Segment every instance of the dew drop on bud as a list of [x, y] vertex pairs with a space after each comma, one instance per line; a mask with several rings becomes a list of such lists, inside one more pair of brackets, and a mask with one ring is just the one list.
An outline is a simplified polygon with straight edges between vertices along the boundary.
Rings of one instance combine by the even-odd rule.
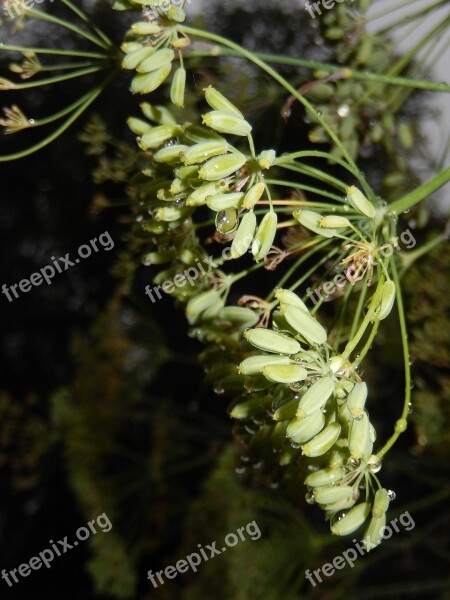
[[339, 106], [337, 110], [338, 115], [342, 118], [347, 117], [350, 113], [350, 106], [347, 104], [343, 104]]
[[306, 496], [305, 494], [305, 499], [307, 503], [311, 505], [315, 504], [315, 500], [313, 492], [307, 492]]
[[340, 511], [332, 515], [330, 520], [330, 524], [331, 528], [334, 528], [332, 527], [346, 516], [346, 512], [344, 511]]
[[396, 493], [392, 490], [388, 490], [387, 493], [388, 496], [390, 501], [394, 501], [396, 498]]
[[237, 230], [238, 222], [238, 214], [236, 209], [232, 208], [218, 212], [216, 218], [216, 228], [218, 232], [224, 235], [229, 235]]

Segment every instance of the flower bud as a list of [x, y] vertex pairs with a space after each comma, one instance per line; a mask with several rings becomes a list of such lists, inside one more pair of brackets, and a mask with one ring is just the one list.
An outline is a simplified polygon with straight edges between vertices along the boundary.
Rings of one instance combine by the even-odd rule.
[[245, 401], [236, 404], [230, 412], [230, 415], [232, 418], [241, 420], [246, 419], [264, 414], [266, 411], [264, 404], [261, 403], [261, 399], [259, 398], [251, 398]]
[[298, 398], [294, 397], [275, 410], [272, 416], [274, 421], [282, 421], [291, 420], [295, 417], [295, 413], [298, 405]]
[[177, 124], [176, 120], [167, 108], [163, 106], [156, 106], [152, 105], [147, 102], [140, 103], [140, 107], [144, 115], [150, 120], [160, 125], [171, 125], [176, 126]]
[[301, 299], [292, 291], [280, 288], [277, 288], [274, 295], [281, 305], [280, 309], [282, 313], [286, 310], [288, 306], [293, 306], [309, 314], [309, 310]]
[[242, 329], [248, 327], [253, 327], [259, 321], [259, 317], [258, 313], [254, 311], [249, 308], [236, 306], [226, 306], [222, 311], [220, 316], [221, 318], [234, 324], [238, 329]]
[[158, 221], [171, 222], [183, 219], [187, 217], [190, 212], [189, 209], [183, 208], [179, 208], [171, 206], [161, 207], [157, 209], [154, 214], [154, 218]]
[[136, 93], [145, 94], [150, 93], [158, 88], [166, 80], [170, 73], [172, 68], [172, 64], [167, 64], [167, 65], [157, 70], [148, 73], [140, 74], [133, 78], [130, 89], [132, 93]]
[[322, 431], [325, 426], [325, 417], [321, 409], [319, 409], [307, 417], [302, 419], [296, 418], [292, 419], [289, 424], [287, 430], [287, 435], [294, 443], [301, 444], [310, 440]]
[[148, 58], [155, 53], [155, 49], [151, 46], [142, 46], [140, 44], [138, 48], [126, 54], [122, 62], [122, 67], [125, 69], [134, 69], [144, 60]]
[[254, 375], [262, 372], [264, 368], [269, 365], [289, 365], [290, 361], [289, 357], [285, 356], [261, 355], [255, 355], [257, 356], [252, 356], [245, 359], [241, 362], [238, 368], [239, 373], [245, 375]]
[[303, 454], [309, 457], [315, 457], [320, 456], [329, 451], [336, 442], [339, 437], [341, 430], [341, 424], [334, 422], [326, 427], [317, 435], [307, 443], [301, 447]]
[[184, 157], [184, 161], [186, 165], [191, 165], [201, 163], [213, 157], [227, 153], [230, 145], [223, 139], [214, 140], [197, 143], [189, 148]]
[[189, 123], [184, 125], [184, 133], [187, 139], [188, 139], [195, 144], [198, 144], [211, 141], [220, 141], [226, 143], [228, 149], [228, 144], [224, 138], [212, 130], [202, 126]]
[[277, 215], [273, 210], [269, 210], [264, 216], [257, 230], [252, 246], [252, 253], [256, 261], [263, 259], [267, 254], [272, 246], [277, 232]]
[[131, 27], [133, 34], [138, 35], [154, 35], [160, 33], [161, 29], [160, 26], [145, 21], [143, 22], [138, 22], [134, 23]]
[[186, 82], [186, 70], [181, 66], [176, 69], [173, 77], [171, 85], [171, 93], [170, 91], [171, 102], [176, 106], [182, 108], [184, 107], [184, 103]]
[[219, 292], [215, 290], [208, 290], [197, 295], [190, 299], [187, 305], [186, 312], [190, 324], [195, 324], [199, 321], [201, 316], [210, 308], [215, 307], [222, 308], [222, 298]]
[[306, 392], [302, 397], [300, 401], [296, 416], [300, 418], [304, 418], [323, 407], [332, 394], [334, 389], [334, 385], [333, 380], [329, 377], [323, 377], [314, 383]]
[[244, 115], [224, 96], [221, 93], [211, 86], [209, 86], [203, 90], [205, 94], [205, 98], [210, 107], [218, 111], [221, 111], [229, 113], [241, 119], [244, 119]]
[[245, 195], [243, 202], [243, 208], [247, 210], [253, 209], [256, 204], [261, 198], [264, 192], [265, 188], [265, 183], [259, 183], [254, 185], [249, 189]]
[[175, 144], [164, 147], [154, 154], [153, 159], [157, 162], [162, 163], [166, 163], [181, 162], [182, 157], [184, 152], [188, 149], [188, 146], [180, 144]]
[[137, 68], [138, 73], [147, 73], [159, 70], [160, 69], [166, 67], [171, 64], [175, 57], [174, 51], [170, 48], [163, 48], [158, 50], [140, 62]]
[[262, 169], [269, 169], [274, 163], [276, 159], [276, 154], [274, 150], [266, 150], [261, 153], [257, 158], [258, 163]]
[[344, 536], [352, 533], [358, 529], [364, 522], [370, 514], [370, 504], [366, 502], [365, 503], [361, 503], [352, 508], [345, 516], [338, 520], [331, 526], [331, 530], [334, 535]]
[[300, 344], [293, 338], [271, 330], [260, 328], [253, 329], [248, 329], [244, 332], [244, 336], [250, 344], [262, 350], [275, 353], [290, 355], [298, 353], [301, 348]]
[[142, 135], [141, 142], [142, 147], [146, 148], [153, 149], [157, 148], [176, 135], [178, 131], [178, 127], [171, 125], [159, 125], [161, 126], [152, 127], [149, 131]]
[[213, 111], [201, 116], [205, 125], [220, 133], [242, 136], [248, 136], [252, 129], [251, 125], [243, 119], [223, 111]]
[[148, 122], [137, 118], [131, 117], [127, 119], [127, 124], [131, 131], [137, 135], [141, 136], [148, 132], [152, 127]]
[[310, 487], [318, 487], [331, 485], [335, 485], [338, 481], [342, 479], [346, 473], [346, 471], [343, 467], [331, 468], [333, 469], [328, 468], [319, 470], [311, 473], [307, 476], [304, 483]]
[[392, 280], [387, 280], [389, 281], [385, 281], [382, 287], [380, 304], [375, 315], [374, 320], [378, 320], [380, 321], [388, 317], [393, 307], [396, 295], [396, 291], [395, 284]]
[[307, 371], [299, 365], [290, 364], [292, 365], [268, 365], [263, 368], [262, 373], [269, 381], [277, 383], [293, 384], [304, 380], [307, 376]]
[[351, 486], [324, 486], [318, 488], [314, 490], [314, 497], [317, 503], [321, 505], [326, 505], [345, 500], [350, 496], [351, 497], [353, 493], [353, 490]]
[[231, 175], [240, 169], [245, 164], [247, 159], [245, 155], [239, 152], [235, 152], [212, 158], [205, 162], [199, 170], [199, 178], [206, 180], [213, 181], [225, 178]]
[[370, 422], [367, 413], [364, 411], [358, 418], [354, 419], [351, 425], [349, 437], [349, 447], [351, 458], [360, 459], [364, 456], [366, 449], [371, 442], [370, 437]]
[[206, 204], [206, 199], [210, 196], [221, 193], [224, 188], [220, 181], [213, 181], [202, 185], [197, 188], [190, 194], [186, 200], [186, 206], [198, 206]]
[[381, 518], [388, 509], [390, 500], [387, 490], [383, 488], [379, 488], [375, 494], [373, 507], [372, 512], [373, 517], [377, 518]]
[[334, 229], [328, 229], [320, 226], [320, 222], [323, 217], [319, 214], [312, 211], [306, 210], [299, 210], [293, 212], [294, 218], [302, 225], [308, 229], [324, 237], [330, 238], [337, 235], [337, 231]]
[[304, 338], [311, 344], [321, 345], [326, 343], [327, 337], [327, 332], [313, 316], [308, 313], [302, 308], [296, 308], [298, 306], [286, 305], [286, 308], [282, 307], [281, 311], [287, 322], [292, 327]]
[[326, 216], [321, 218], [319, 222], [319, 228], [326, 228], [330, 229], [335, 228], [344, 228], [352, 226], [350, 222], [347, 218], [341, 216], [337, 216], [331, 215], [333, 216]]
[[376, 213], [375, 208], [372, 203], [368, 200], [360, 190], [354, 186], [352, 186], [346, 189], [347, 201], [355, 210], [369, 218], [373, 219]]
[[374, 548], [381, 543], [384, 530], [386, 523], [386, 516], [384, 512], [380, 518], [372, 517], [368, 527], [365, 532], [362, 540], [364, 548], [368, 552]]
[[347, 406], [350, 413], [353, 418], [360, 418], [363, 413], [367, 397], [367, 385], [364, 383], [356, 383], [348, 396], [347, 402]]
[[231, 245], [231, 258], [235, 259], [240, 257], [247, 252], [253, 240], [257, 222], [255, 214], [252, 211], [245, 214], [242, 218], [235, 236]]
[[206, 205], [212, 210], [217, 212], [225, 210], [231, 208], [238, 208], [241, 201], [244, 195], [243, 193], [236, 192], [234, 193], [218, 194], [207, 199]]

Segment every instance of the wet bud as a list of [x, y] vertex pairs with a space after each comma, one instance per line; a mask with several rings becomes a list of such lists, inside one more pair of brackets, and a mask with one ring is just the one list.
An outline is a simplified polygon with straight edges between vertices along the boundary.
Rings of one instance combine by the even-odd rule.
[[265, 329], [259, 328], [249, 329], [244, 332], [244, 336], [250, 344], [262, 350], [275, 353], [290, 355], [298, 353], [301, 348], [300, 344], [294, 339], [280, 333]]
[[349, 439], [349, 448], [351, 456], [356, 459], [361, 459], [366, 452], [368, 445], [371, 444], [370, 435], [370, 425], [367, 413], [364, 411], [358, 418], [354, 419], [351, 425]]
[[132, 93], [136, 93], [145, 94], [150, 93], [158, 88], [167, 78], [171, 71], [172, 67], [171, 63], [158, 70], [143, 74], [138, 75], [132, 80], [130, 89]]
[[144, 60], [148, 58], [155, 53], [155, 49], [150, 46], [143, 46], [139, 45], [139, 48], [131, 51], [125, 56], [122, 62], [122, 67], [125, 69], [136, 69], [139, 64]]
[[263, 375], [270, 381], [277, 383], [293, 384], [299, 381], [303, 381], [307, 376], [307, 371], [299, 365], [295, 365], [269, 365], [264, 367], [262, 371]]
[[323, 407], [332, 394], [334, 389], [334, 381], [329, 377], [323, 377], [313, 384], [302, 397], [300, 401], [296, 416], [300, 418], [304, 418]]
[[334, 229], [328, 229], [320, 226], [320, 223], [323, 217], [319, 214], [312, 211], [306, 210], [299, 210], [293, 212], [293, 216], [299, 223], [308, 229], [324, 237], [330, 238], [337, 235], [337, 231]]
[[137, 135], [141, 136], [148, 132], [152, 127], [148, 122], [137, 118], [131, 117], [127, 119], [127, 124], [131, 131]]
[[363, 413], [365, 412], [364, 409], [367, 397], [367, 385], [364, 383], [356, 383], [353, 388], [348, 397], [347, 402], [347, 406], [350, 413], [353, 418], [360, 418]]
[[321, 456], [330, 450], [339, 437], [341, 430], [341, 425], [336, 422], [329, 425], [307, 443], [301, 447], [303, 454], [309, 457], [314, 457]]
[[180, 66], [176, 70], [172, 80], [170, 93], [171, 101], [175, 106], [182, 108], [184, 107], [184, 103], [186, 82], [186, 70]]
[[274, 412], [272, 417], [274, 421], [282, 421], [291, 420], [295, 417], [295, 413], [298, 405], [298, 398], [295, 397], [290, 400], [281, 406]]
[[265, 188], [264, 183], [258, 183], [253, 186], [249, 189], [245, 195], [242, 205], [244, 209], [249, 210], [253, 209], [256, 204], [261, 198], [264, 192]]
[[366, 502], [367, 503], [361, 503], [352, 508], [345, 516], [338, 520], [332, 525], [331, 530], [334, 535], [344, 536], [352, 533], [358, 529], [364, 522], [370, 514], [370, 504]]
[[318, 410], [307, 417], [303, 419], [295, 418], [290, 421], [287, 430], [287, 435], [294, 443], [301, 444], [309, 441], [322, 431], [325, 426], [325, 417], [322, 410]]
[[160, 33], [161, 29], [158, 25], [147, 22], [138, 22], [134, 23], [131, 27], [133, 34], [138, 35], [154, 35]]
[[386, 523], [386, 516], [384, 512], [383, 515], [379, 518], [372, 517], [370, 521], [369, 525], [365, 532], [362, 540], [364, 548], [368, 552], [373, 549], [381, 543], [384, 530]]
[[319, 487], [323, 486], [334, 485], [343, 478], [347, 471], [342, 467], [338, 467], [336, 468], [331, 468], [321, 469], [315, 472], [309, 474], [306, 478], [304, 484], [310, 487]]
[[321, 505], [326, 505], [345, 500], [350, 496], [352, 496], [353, 490], [351, 486], [324, 486], [318, 488], [314, 490], [314, 496], [317, 503]]
[[142, 136], [141, 140], [141, 144], [143, 148], [155, 149], [159, 147], [167, 141], [174, 137], [178, 132], [178, 127], [171, 125], [160, 125], [152, 128]]
[[277, 215], [273, 210], [269, 210], [264, 216], [257, 230], [252, 246], [252, 253], [256, 261], [262, 260], [266, 256], [273, 244], [277, 230]]
[[302, 308], [296, 308], [298, 306], [286, 305], [286, 308], [282, 307], [281, 311], [287, 322], [304, 338], [311, 344], [316, 344], [318, 345], [325, 344], [327, 339], [327, 332], [313, 316], [308, 313]]
[[252, 356], [245, 359], [240, 364], [238, 368], [239, 373], [245, 375], [254, 375], [260, 373], [262, 373], [263, 369], [269, 365], [289, 365], [290, 361], [289, 357], [285, 356], [258, 355]]
[[211, 86], [209, 86], [203, 90], [205, 94], [205, 98], [210, 107], [218, 111], [221, 111], [229, 113], [241, 119], [244, 119], [244, 115], [224, 96], [221, 93]]
[[387, 510], [389, 506], [390, 499], [389, 498], [388, 491], [383, 488], [379, 488], [375, 494], [373, 507], [372, 514], [374, 518], [381, 518]]
[[237, 193], [218, 194], [207, 199], [206, 205], [212, 210], [217, 212], [231, 208], [238, 208], [244, 194], [236, 192]]
[[325, 216], [320, 219], [319, 223], [319, 227], [324, 228], [332, 229], [333, 228], [344, 228], [352, 226], [350, 222], [347, 218], [339, 216]]
[[374, 318], [374, 320], [378, 320], [380, 321], [388, 317], [392, 310], [395, 300], [396, 294], [395, 283], [391, 280], [389, 280], [384, 282], [382, 289], [380, 303]]
[[231, 257], [235, 259], [240, 257], [247, 252], [253, 240], [257, 222], [256, 217], [252, 211], [247, 213], [243, 216], [231, 246]]
[[175, 144], [162, 148], [154, 154], [153, 159], [157, 162], [162, 163], [166, 163], [181, 162], [183, 154], [188, 148], [188, 146], [179, 144]]
[[252, 129], [251, 125], [243, 119], [226, 112], [220, 111], [213, 111], [201, 116], [205, 125], [220, 133], [242, 136], [248, 136]]
[[191, 165], [201, 163], [213, 157], [227, 153], [229, 145], [223, 138], [218, 140], [215, 140], [198, 143], [190, 147], [188, 151], [185, 154], [184, 159], [185, 165]]
[[346, 190], [347, 198], [348, 203], [359, 212], [369, 218], [374, 218], [376, 213], [375, 208], [372, 203], [368, 200], [360, 190], [353, 185]]
[[247, 159], [245, 155], [239, 152], [235, 152], [223, 155], [209, 159], [199, 170], [199, 178], [206, 180], [213, 181], [225, 178], [231, 175], [240, 169], [245, 164]]
[[276, 154], [274, 150], [266, 150], [261, 153], [257, 158], [258, 163], [262, 169], [269, 169], [274, 163], [276, 159]]
[[208, 290], [197, 295], [190, 299], [187, 305], [186, 312], [190, 325], [197, 323], [205, 312], [210, 309], [218, 309], [218, 313], [223, 307], [223, 301], [219, 292], [215, 290]]
[[224, 186], [222, 186], [220, 181], [213, 181], [202, 185], [197, 188], [190, 194], [186, 200], [186, 206], [200, 206], [206, 204], [207, 197], [219, 194], [224, 190]]

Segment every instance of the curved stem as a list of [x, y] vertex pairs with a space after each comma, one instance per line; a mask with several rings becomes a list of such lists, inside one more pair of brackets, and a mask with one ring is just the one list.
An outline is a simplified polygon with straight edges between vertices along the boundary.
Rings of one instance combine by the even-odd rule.
[[[302, 190], [311, 192], [324, 197], [332, 199], [341, 203], [342, 197], [335, 194], [322, 189], [311, 186], [306, 185], [298, 182], [294, 182], [285, 180], [273, 179], [266, 179], [266, 182], [271, 185], [277, 185], [285, 187], [301, 189]], [[333, 209], [347, 211], [345, 208], [333, 205]]]
[[91, 52], [75, 50], [69, 50], [45, 48], [25, 47], [0, 43], [0, 50], [9, 51], [16, 51], [22, 53], [26, 53], [26, 52], [38, 54], [79, 57], [105, 59], [109, 58], [109, 55], [105, 53]]
[[[305, 165], [301, 163], [294, 162], [290, 164], [286, 163], [278, 165], [285, 169], [293, 171], [312, 177], [319, 180], [319, 181], [328, 183], [334, 187], [344, 192], [345, 192], [348, 186], [346, 183], [330, 175], [324, 173], [318, 169]], [[344, 197], [339, 200], [343, 203], [345, 202]]]
[[96, 26], [84, 12], [70, 2], [70, 0], [60, 0], [71, 10], [83, 21], [91, 27], [93, 31], [97, 34], [99, 38], [105, 42], [110, 48], [115, 48], [115, 46], [109, 38], [100, 28]]
[[7, 89], [3, 88], [4, 91], [15, 90], [20, 90], [33, 88], [42, 86], [44, 85], [53, 84], [94, 73], [106, 68], [106, 66], [101, 66], [99, 65], [88, 68], [58, 76], [53, 77], [46, 79], [33, 81], [25, 83], [17, 83], [11, 82], [12, 87], [8, 88]]
[[439, 189], [450, 181], [450, 167], [447, 168], [427, 182], [400, 199], [390, 204], [387, 209], [387, 214], [392, 215], [396, 215], [405, 211], [411, 208], [428, 196]]

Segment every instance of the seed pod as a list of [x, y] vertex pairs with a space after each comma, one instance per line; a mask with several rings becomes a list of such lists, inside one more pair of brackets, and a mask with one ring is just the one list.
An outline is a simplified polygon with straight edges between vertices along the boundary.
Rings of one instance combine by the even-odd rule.
[[172, 222], [180, 220], [186, 218], [190, 213], [189, 209], [183, 208], [179, 208], [171, 206], [157, 208], [154, 213], [154, 217], [157, 221]]
[[314, 490], [314, 497], [317, 503], [321, 505], [326, 505], [345, 500], [350, 496], [352, 496], [353, 490], [351, 486], [324, 486], [318, 488]]
[[[206, 321], [211, 320], [217, 317], [225, 306], [225, 302], [224, 297], [220, 296], [215, 303], [213, 303], [204, 311], [202, 316], [202, 320]], [[241, 378], [239, 386], [238, 391], [242, 390], [243, 382]]]
[[274, 150], [268, 150], [261, 152], [261, 153], [257, 158], [258, 163], [261, 168], [264, 169], [269, 169], [274, 163], [276, 159], [276, 154]]
[[371, 551], [374, 548], [381, 543], [384, 530], [386, 523], [386, 516], [384, 512], [383, 515], [378, 518], [372, 517], [370, 521], [369, 525], [364, 534], [362, 541], [364, 547], [367, 552]]
[[338, 467], [333, 469], [328, 468], [319, 470], [309, 474], [306, 478], [304, 483], [308, 486], [314, 488], [323, 486], [334, 485], [340, 480], [341, 480], [346, 473], [346, 470], [342, 467]]
[[320, 409], [303, 419], [295, 418], [290, 421], [287, 431], [287, 435], [294, 443], [301, 444], [309, 441], [322, 431], [325, 426], [325, 417], [322, 411]]
[[307, 377], [307, 371], [299, 365], [290, 364], [292, 365], [268, 365], [263, 368], [262, 373], [268, 380], [277, 383], [281, 383], [290, 384], [302, 381]]
[[374, 318], [374, 320], [378, 320], [380, 321], [388, 317], [393, 307], [396, 295], [395, 283], [391, 280], [389, 280], [384, 282], [382, 289], [380, 303]]
[[389, 506], [389, 502], [390, 502], [388, 493], [385, 488], [379, 488], [375, 494], [373, 507], [372, 514], [374, 518], [381, 518], [386, 512]]
[[368, 200], [360, 190], [354, 186], [352, 186], [346, 189], [347, 198], [347, 202], [356, 210], [369, 218], [373, 219], [376, 213], [375, 208], [372, 203]]
[[280, 288], [277, 288], [274, 295], [280, 303], [280, 310], [283, 315], [288, 306], [293, 306], [309, 314], [309, 310], [302, 300], [292, 291]]
[[137, 135], [141, 136], [148, 132], [152, 127], [148, 122], [137, 118], [131, 117], [127, 119], [127, 124], [131, 131]]
[[144, 148], [148, 148], [153, 149], [157, 148], [176, 135], [178, 131], [178, 127], [171, 125], [160, 125], [152, 128], [142, 136], [141, 143]]
[[163, 106], [155, 106], [150, 104], [146, 102], [140, 103], [140, 107], [144, 115], [150, 120], [160, 125], [170, 125], [177, 126], [176, 120], [167, 108]]
[[247, 159], [245, 155], [239, 152], [235, 152], [212, 158], [205, 162], [199, 170], [199, 178], [210, 181], [214, 181], [228, 177], [240, 169], [245, 164]]
[[180, 144], [175, 144], [162, 148], [154, 154], [153, 159], [157, 162], [162, 163], [166, 163], [181, 162], [182, 155], [188, 148], [188, 146]]
[[242, 205], [244, 209], [249, 210], [253, 209], [256, 204], [261, 198], [264, 192], [265, 188], [264, 183], [258, 183], [253, 186], [249, 189], [245, 195]]
[[215, 222], [216, 230], [222, 235], [226, 236], [230, 235], [235, 232], [238, 226], [238, 211], [234, 208], [227, 208], [227, 209], [217, 212]]
[[278, 408], [275, 411], [272, 416], [274, 421], [282, 421], [291, 420], [295, 417], [295, 413], [298, 405], [298, 398], [294, 397]]
[[413, 134], [411, 129], [408, 125], [404, 123], [400, 123], [398, 127], [398, 135], [401, 143], [403, 147], [407, 150], [411, 150], [414, 145], [414, 139]]
[[367, 397], [367, 385], [364, 383], [356, 383], [353, 388], [348, 397], [347, 402], [347, 406], [350, 413], [353, 418], [360, 418], [363, 413]]
[[245, 194], [237, 192], [236, 193], [218, 194], [214, 196], [209, 197], [206, 202], [207, 206], [212, 210], [217, 212], [232, 208], [238, 208], [239, 204]]
[[344, 448], [335, 446], [330, 453], [328, 465], [329, 469], [334, 469], [343, 466], [347, 458], [347, 453]]
[[197, 188], [190, 194], [186, 200], [186, 206], [200, 206], [206, 204], [206, 199], [210, 196], [221, 193], [225, 187], [222, 186], [220, 181], [213, 181], [202, 185]]
[[337, 521], [331, 526], [331, 530], [334, 535], [344, 536], [352, 533], [358, 529], [364, 522], [370, 514], [370, 504], [366, 502], [365, 503], [361, 503], [352, 508], [346, 515]]
[[205, 98], [210, 107], [218, 111], [223, 111], [231, 114], [241, 119], [244, 119], [244, 115], [224, 96], [221, 93], [211, 86], [209, 86], [203, 90], [205, 94]]
[[333, 228], [344, 228], [352, 226], [350, 222], [347, 218], [339, 216], [331, 216], [326, 216], [321, 218], [319, 222], [319, 227], [324, 228], [332, 229]]
[[265, 405], [261, 402], [261, 398], [257, 397], [258, 398], [251, 398], [243, 402], [236, 404], [230, 412], [230, 415], [232, 418], [241, 420], [265, 414], [266, 410]]
[[248, 329], [244, 332], [244, 336], [250, 344], [262, 350], [275, 353], [290, 355], [298, 353], [301, 348], [300, 344], [293, 338], [274, 331], [260, 328], [253, 329]]
[[252, 254], [257, 262], [266, 256], [273, 244], [277, 230], [277, 215], [273, 210], [269, 210], [264, 216], [256, 232], [252, 246]]
[[219, 292], [215, 290], [208, 290], [197, 295], [190, 299], [186, 308], [186, 313], [190, 324], [196, 324], [204, 312], [212, 307], [220, 306], [221, 309], [222, 298]]
[[300, 401], [296, 416], [300, 418], [304, 418], [323, 407], [333, 392], [334, 388], [333, 380], [329, 377], [323, 377], [314, 383], [303, 396]]
[[157, 89], [167, 78], [171, 71], [172, 67], [171, 63], [159, 69], [148, 73], [140, 74], [133, 78], [130, 89], [132, 93], [136, 93], [145, 94], [150, 93]]
[[149, 73], [163, 68], [172, 63], [175, 57], [174, 51], [170, 48], [163, 48], [158, 50], [152, 54], [147, 58], [139, 63], [137, 67], [137, 73]]
[[305, 94], [308, 98], [315, 102], [322, 102], [328, 100], [332, 96], [333, 96], [335, 92], [334, 88], [331, 84], [327, 83], [319, 83], [310, 88]]
[[227, 143], [225, 139], [212, 130], [205, 127], [199, 125], [195, 125], [188, 123], [184, 127], [184, 133], [187, 139], [191, 141], [196, 144], [212, 141], [219, 141]]
[[292, 327], [311, 344], [321, 345], [326, 343], [327, 337], [327, 332], [313, 316], [306, 312], [303, 309], [288, 305], [282, 313], [288, 323]]
[[252, 126], [248, 122], [243, 119], [223, 111], [213, 111], [202, 115], [203, 123], [207, 126], [220, 133], [242, 136], [248, 136], [252, 130]]
[[122, 44], [120, 48], [125, 54], [129, 54], [138, 50], [144, 47], [141, 43], [137, 42], [126, 42]]
[[184, 182], [195, 180], [198, 180], [198, 170], [197, 166], [179, 166], [174, 171], [175, 176]]
[[319, 214], [312, 211], [306, 210], [299, 210], [293, 212], [294, 218], [299, 221], [300, 224], [314, 232], [325, 237], [329, 238], [333, 237], [337, 235], [337, 231], [334, 229], [329, 229], [322, 227], [320, 227], [319, 223], [323, 217]]
[[171, 21], [173, 21], [177, 23], [181, 23], [185, 21], [186, 17], [184, 10], [177, 6], [171, 5], [166, 12], [167, 18]]
[[184, 103], [186, 80], [186, 70], [181, 66], [176, 69], [173, 77], [171, 87], [170, 98], [171, 96], [171, 102], [176, 106], [182, 108], [184, 107]]
[[214, 140], [198, 143], [190, 147], [183, 159], [186, 165], [191, 165], [201, 163], [213, 157], [227, 153], [230, 145], [223, 139], [217, 139], [219, 140]]
[[131, 25], [131, 29], [134, 35], [154, 35], [160, 33], [161, 29], [160, 26], [144, 21], [142, 22], [137, 22]]
[[235, 236], [231, 245], [231, 258], [235, 259], [240, 257], [247, 252], [253, 240], [257, 222], [255, 214], [252, 211], [245, 214], [242, 218]]
[[270, 365], [289, 365], [290, 361], [289, 357], [285, 356], [261, 355], [255, 355], [257, 356], [252, 356], [245, 359], [241, 362], [238, 368], [238, 373], [245, 375], [252, 375], [263, 372], [264, 367]]
[[367, 413], [364, 411], [358, 418], [353, 420], [350, 431], [349, 440], [349, 448], [351, 456], [356, 459], [361, 459], [365, 453], [367, 447], [370, 443], [370, 438], [369, 419]]
[[248, 327], [253, 327], [259, 320], [259, 315], [254, 311], [249, 308], [236, 306], [226, 306], [222, 311], [220, 317], [225, 320], [229, 321], [235, 325], [240, 329]]
[[132, 51], [125, 56], [122, 62], [122, 67], [125, 69], [135, 69], [141, 62], [149, 57], [155, 53], [155, 49], [151, 46], [139, 46], [139, 48]]
[[315, 457], [323, 455], [331, 449], [339, 437], [341, 430], [341, 425], [335, 421], [329, 425], [311, 440], [306, 444], [302, 446], [302, 453], [309, 457]]

